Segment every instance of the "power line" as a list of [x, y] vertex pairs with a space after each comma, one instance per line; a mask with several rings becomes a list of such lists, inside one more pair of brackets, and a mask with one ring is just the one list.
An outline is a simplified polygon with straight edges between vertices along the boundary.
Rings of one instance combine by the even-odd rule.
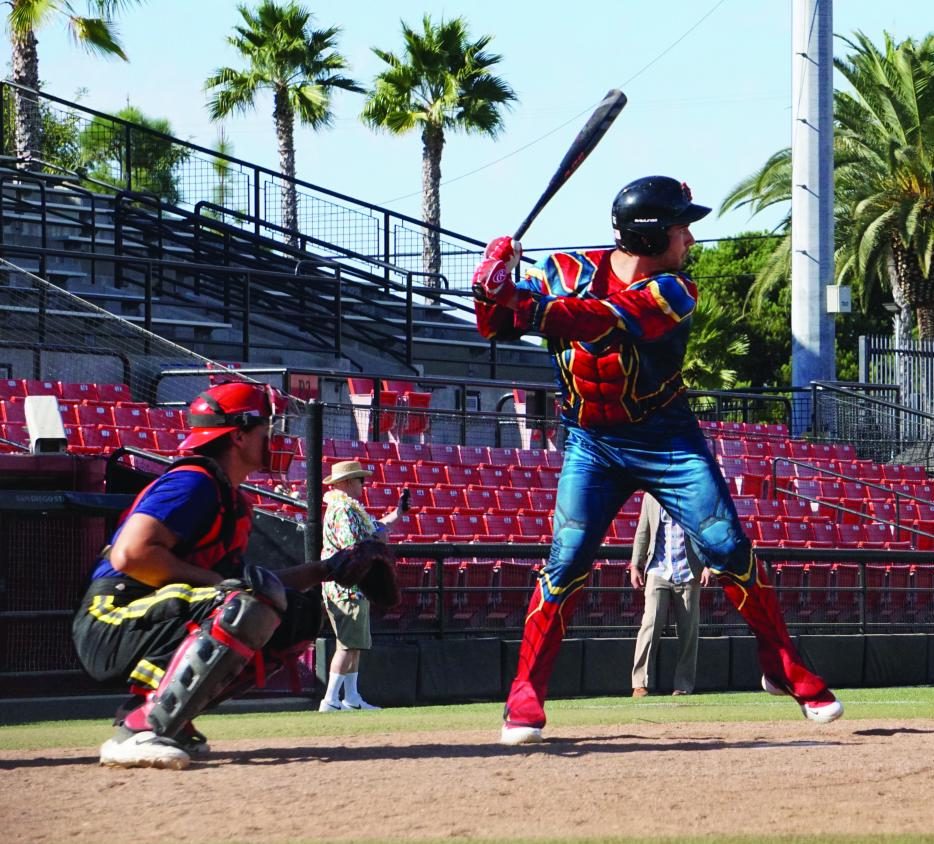
[[[574, 122], [578, 121], [583, 115], [591, 113], [598, 103], [593, 104], [550, 131], [505, 155], [486, 164], [453, 178], [442, 181], [440, 185], [447, 185], [478, 173], [512, 157], [547, 138]], [[728, 0], [719, 0], [708, 11], [676, 40], [654, 58], [623, 82], [621, 87], [624, 87], [641, 75], [670, 52], [696, 29], [722, 5]], [[421, 191], [417, 191], [378, 203], [379, 205], [386, 206], [401, 200], [420, 195]]]

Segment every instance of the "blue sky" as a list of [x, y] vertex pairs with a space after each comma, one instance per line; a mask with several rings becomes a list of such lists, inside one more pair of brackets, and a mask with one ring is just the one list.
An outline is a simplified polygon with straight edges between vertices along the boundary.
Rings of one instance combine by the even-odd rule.
[[[533, 3], [474, 0], [467, 4], [404, 0], [390, 2], [321, 0], [309, 5], [316, 27], [342, 26], [339, 47], [351, 63], [350, 74], [366, 86], [383, 66], [369, 48], [401, 50], [400, 20], [416, 26], [426, 11], [435, 19], [465, 16], [472, 36], [494, 35], [490, 48], [504, 57], [497, 70], [517, 92], [519, 102], [506, 114], [504, 131], [496, 138], [449, 134], [442, 163], [442, 225], [481, 239], [513, 231], [524, 218], [575, 134], [609, 88], [622, 87], [630, 103], [596, 150], [533, 225], [524, 240], [529, 247], [609, 243], [609, 207], [619, 187], [636, 177], [658, 172], [688, 181], [698, 202], [716, 207], [732, 187], [790, 141], [791, 0], [669, 0], [665, 4], [632, 0], [588, 0], [575, 4], [545, 0]], [[84, 104], [111, 113], [131, 102], [150, 116], [169, 118], [175, 134], [213, 148], [218, 130], [207, 118], [202, 81], [219, 65], [242, 65], [225, 38], [240, 19], [233, 0], [153, 0], [122, 15], [118, 28], [131, 63], [89, 57], [71, 45], [63, 27], [53, 25], [39, 32], [40, 74], [47, 92], [70, 99], [82, 87]], [[316, 133], [301, 128], [296, 135], [299, 178], [415, 216], [420, 216], [420, 141], [416, 134], [401, 139], [375, 133], [358, 121], [363, 97], [340, 92], [335, 101], [335, 127]], [[833, 31], [846, 36], [860, 28], [878, 43], [886, 29], [899, 39], [922, 36], [931, 30], [930, 0], [836, 0]], [[235, 156], [276, 168], [278, 163], [269, 96], [263, 96], [255, 112], [225, 121]], [[698, 239], [729, 236], [747, 228], [768, 228], [780, 217], [735, 212], [694, 225]], [[847, 47], [835, 38], [837, 56]]]

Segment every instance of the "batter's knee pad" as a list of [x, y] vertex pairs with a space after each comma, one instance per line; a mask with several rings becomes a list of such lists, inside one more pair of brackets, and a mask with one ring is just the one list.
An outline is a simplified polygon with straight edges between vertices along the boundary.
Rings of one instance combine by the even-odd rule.
[[243, 670], [255, 655], [269, 640], [280, 623], [280, 613], [268, 603], [246, 592], [232, 591], [226, 595], [223, 603], [202, 626], [194, 629], [176, 652], [147, 710], [147, 721], [157, 734], [171, 737], [209, 705]]

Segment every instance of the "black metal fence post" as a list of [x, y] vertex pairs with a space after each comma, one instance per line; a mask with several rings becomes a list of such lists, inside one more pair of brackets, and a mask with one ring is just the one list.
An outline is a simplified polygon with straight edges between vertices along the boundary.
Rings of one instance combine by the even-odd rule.
[[304, 550], [306, 562], [320, 559], [323, 542], [323, 526], [321, 517], [322, 489], [323, 411], [323, 406], [320, 401], [312, 399], [307, 402], [306, 428], [305, 437], [307, 500], [306, 521], [304, 535]]

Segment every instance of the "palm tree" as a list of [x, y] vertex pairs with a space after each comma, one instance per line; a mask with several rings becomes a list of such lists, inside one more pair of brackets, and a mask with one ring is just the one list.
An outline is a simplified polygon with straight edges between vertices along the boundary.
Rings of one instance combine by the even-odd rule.
[[237, 7], [245, 25], [234, 27], [237, 34], [227, 39], [249, 63], [246, 70], [221, 67], [205, 81], [205, 89], [217, 89], [209, 101], [209, 110], [212, 120], [220, 120], [235, 112], [244, 112], [254, 107], [259, 90], [272, 90], [274, 103], [273, 113], [279, 150], [280, 169], [286, 178], [282, 191], [282, 226], [290, 232], [289, 242], [296, 245], [298, 226], [294, 133], [295, 118], [316, 130], [331, 125], [333, 118], [331, 107], [332, 90], [339, 89], [360, 93], [364, 89], [351, 79], [340, 74], [347, 66], [345, 58], [335, 50], [339, 26], [316, 31], [311, 28], [312, 15], [309, 11], [291, 2], [281, 5], [269, 0], [265, 0], [254, 13], [242, 5]]
[[[852, 283], [865, 307], [877, 284], [890, 289], [901, 316], [895, 320], [896, 342], [904, 341], [910, 336], [910, 313], [916, 316], [920, 338], [934, 338], [934, 278], [931, 259], [934, 254], [934, 35], [917, 42], [910, 38], [896, 45], [886, 32], [882, 52], [863, 34], [857, 32], [854, 41], [843, 39], [855, 52], [846, 59], [836, 59], [834, 64], [852, 86], [854, 93], [835, 91], [835, 185], [836, 271], [838, 283]], [[791, 152], [787, 148], [773, 155], [758, 172], [740, 182], [723, 201], [721, 212], [746, 205], [755, 212], [791, 198]], [[754, 300], [766, 295], [776, 284], [787, 283], [790, 276], [790, 215], [781, 224], [787, 235], [749, 293]]]
[[[835, 101], [837, 145], [847, 161], [838, 163], [838, 181], [847, 238], [841, 248], [842, 261], [838, 273], [842, 279], [864, 279], [869, 285], [886, 280], [896, 304], [915, 312], [920, 339], [934, 339], [934, 277], [931, 260], [934, 253], [934, 34], [918, 42], [910, 38], [897, 46], [886, 32], [882, 52], [861, 32], [856, 32], [855, 41], [845, 40], [856, 52], [845, 60], [835, 60], [835, 67], [843, 74], [856, 93], [836, 92]], [[861, 294], [869, 295], [865, 284]]]
[[[10, 0], [9, 20], [12, 52], [12, 82], [32, 91], [38, 91], [40, 86], [36, 31], [54, 19], [64, 19], [75, 42], [90, 52], [108, 56], [116, 56], [126, 61], [127, 57], [114, 33], [111, 18], [121, 7], [137, 4], [141, 0], [87, 0], [88, 17], [76, 14], [69, 0]], [[29, 169], [38, 169], [39, 165], [33, 162], [41, 153], [41, 117], [36, 97], [19, 88], [12, 88], [15, 111], [15, 150], [20, 166]]]
[[423, 242], [423, 268], [430, 273], [440, 273], [441, 263], [439, 226], [441, 218], [440, 202], [441, 162], [446, 130], [482, 133], [495, 137], [503, 126], [502, 108], [517, 99], [512, 89], [489, 70], [501, 60], [501, 56], [484, 52], [492, 39], [489, 35], [470, 42], [466, 22], [460, 17], [434, 25], [426, 13], [420, 33], [402, 23], [405, 53], [401, 56], [376, 48], [372, 51], [388, 66], [376, 76], [374, 88], [368, 95], [362, 118], [370, 126], [399, 135], [420, 128], [422, 141], [422, 217], [427, 226]]
[[683, 378], [689, 388], [700, 390], [721, 390], [733, 388], [737, 379], [736, 365], [748, 354], [750, 343], [745, 335], [735, 336], [736, 325], [733, 316], [712, 298], [700, 295], [692, 317], [692, 327], [682, 370]]

